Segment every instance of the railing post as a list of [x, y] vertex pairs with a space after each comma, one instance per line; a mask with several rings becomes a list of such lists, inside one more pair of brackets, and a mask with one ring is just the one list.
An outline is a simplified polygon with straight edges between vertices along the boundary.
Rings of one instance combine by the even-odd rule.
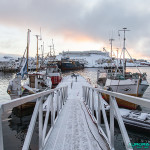
[[87, 105], [87, 87], [85, 87], [85, 102]]
[[67, 100], [68, 89], [68, 85], [66, 88], [66, 95], [65, 99]]
[[102, 111], [104, 121], [107, 135], [109, 142], [110, 140], [110, 130], [107, 118], [104, 106], [103, 100], [101, 94], [101, 92], [99, 95], [100, 103]]
[[83, 91], [83, 98], [85, 101], [85, 86], [82, 87]]
[[82, 86], [82, 96], [84, 99], [84, 86]]
[[64, 88], [62, 86], [62, 96], [63, 106], [64, 104]]
[[88, 95], [89, 99], [88, 103], [90, 110], [91, 108], [91, 88], [89, 88], [89, 97]]
[[3, 136], [2, 123], [2, 110], [0, 105], [0, 150], [4, 150], [3, 140]]
[[127, 149], [130, 150], [128, 149], [133, 150], [133, 148], [131, 147], [129, 147], [129, 143], [131, 143], [126, 129], [121, 115], [120, 112], [120, 111], [117, 104], [115, 97], [112, 97], [113, 100], [112, 101], [113, 106], [115, 113], [116, 119], [117, 117], [118, 124], [120, 128], [120, 129], [123, 139], [126, 149]]
[[61, 110], [63, 105], [62, 92], [62, 87], [60, 90], [60, 96], [61, 108]]
[[64, 104], [65, 102], [65, 87], [63, 87], [63, 94]]
[[94, 117], [94, 89], [92, 89], [92, 113]]
[[45, 118], [43, 129], [43, 137], [42, 135], [43, 139], [42, 142], [43, 140], [43, 144], [44, 142], [46, 133], [48, 121], [49, 118], [50, 106], [52, 98], [52, 94], [51, 92], [49, 96], [48, 97], [49, 102], [48, 100], [48, 102], [46, 115]]
[[39, 110], [40, 103], [40, 99], [38, 98], [36, 102], [36, 104], [33, 112], [29, 126], [25, 139], [24, 144], [22, 150], [28, 150], [30, 145], [31, 140], [33, 133], [35, 125]]
[[61, 88], [61, 95], [62, 103], [62, 107], [64, 105], [63, 96], [63, 88]]
[[59, 113], [59, 97], [58, 93], [59, 95], [59, 90], [57, 90], [56, 93], [57, 106], [57, 117]]
[[64, 93], [65, 97], [64, 95], [65, 103], [67, 99], [67, 94], [66, 90], [67, 92], [67, 87], [64, 87]]
[[111, 95], [110, 98], [110, 140], [111, 148], [114, 149], [114, 114], [113, 101], [112, 103], [113, 99]]
[[98, 96], [98, 100], [97, 113], [97, 123], [99, 127], [101, 124], [101, 114], [100, 105], [100, 101], [99, 96], [100, 98], [99, 93], [100, 95], [99, 91], [97, 94]]
[[43, 131], [42, 133], [43, 129], [43, 97], [41, 97], [39, 107], [39, 150], [42, 150], [43, 144], [43, 136], [42, 138], [43, 135]]
[[61, 92], [59, 88], [59, 94], [58, 92], [59, 96], [58, 94], [59, 104], [59, 111], [60, 111], [62, 106], [61, 101]]
[[54, 122], [54, 108], [53, 104], [54, 92], [52, 93], [51, 104], [51, 128], [53, 126]]
[[61, 88], [61, 95], [62, 103], [62, 107], [64, 105], [63, 92], [63, 88]]
[[87, 86], [87, 105], [89, 105], [89, 88]]
[[59, 97], [60, 107], [60, 111], [62, 108], [62, 99], [61, 88], [59, 91]]
[[68, 93], [68, 85], [66, 88], [66, 99], [67, 101]]

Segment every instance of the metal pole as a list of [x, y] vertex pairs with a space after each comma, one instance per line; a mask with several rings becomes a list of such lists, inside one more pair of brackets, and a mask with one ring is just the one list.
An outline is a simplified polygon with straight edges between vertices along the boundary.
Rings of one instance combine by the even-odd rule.
[[38, 65], [39, 67], [38, 58], [38, 42], [39, 38], [38, 40], [39, 35], [35, 35], [37, 39], [37, 60], [36, 67], [36, 71], [38, 71]]
[[114, 147], [114, 110], [112, 100], [113, 102], [113, 98], [110, 96], [110, 140], [112, 150]]
[[3, 136], [2, 123], [2, 110], [0, 105], [0, 149], [3, 150], [4, 150], [3, 140]]
[[112, 41], [114, 41], [114, 39], [109, 39], [111, 46], [111, 59], [112, 57]]
[[59, 113], [59, 98], [58, 94], [60, 93], [58, 93], [59, 91], [58, 89], [56, 92], [57, 105], [57, 117]]
[[125, 37], [125, 32], [127, 31], [131, 31], [126, 29], [128, 28], [123, 28], [123, 30], [117, 30], [119, 31], [123, 31], [124, 32], [124, 36], [123, 49], [123, 75], [125, 75], [125, 49], [126, 51], [125, 42], [126, 38]]
[[99, 127], [101, 124], [101, 114], [100, 105], [100, 101], [99, 96], [100, 98], [99, 94], [100, 95], [99, 91], [97, 94], [98, 96], [98, 101], [97, 114], [97, 123]]
[[92, 91], [92, 113], [94, 117], [94, 88]]
[[28, 60], [29, 58], [28, 59], [29, 55], [29, 46], [30, 38], [30, 34], [31, 30], [29, 29], [28, 28], [27, 37], [27, 73], [28, 71]]
[[40, 100], [39, 113], [39, 150], [42, 150], [43, 142], [43, 136], [42, 138], [43, 134], [43, 98], [42, 96]]
[[53, 100], [54, 96], [54, 92], [52, 93], [51, 106], [51, 128], [54, 124], [54, 115], [55, 117], [54, 111]]

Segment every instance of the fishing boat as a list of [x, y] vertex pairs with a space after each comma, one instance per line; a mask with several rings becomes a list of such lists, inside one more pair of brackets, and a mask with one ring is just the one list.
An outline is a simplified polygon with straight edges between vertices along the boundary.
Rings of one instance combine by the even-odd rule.
[[[99, 79], [100, 82], [104, 85], [104, 89], [114, 92], [122, 93], [125, 94], [140, 97], [142, 97], [144, 93], [148, 87], [149, 85], [146, 78], [146, 73], [141, 73], [139, 69], [137, 68], [139, 71], [139, 73], [134, 73], [126, 72], [125, 57], [125, 51], [127, 51], [125, 45], [125, 40], [126, 40], [125, 36], [125, 32], [128, 31], [130, 31], [126, 29], [128, 28], [123, 28], [123, 30], [118, 30], [124, 32], [124, 43], [122, 51], [123, 52], [122, 67], [119, 68], [118, 64], [114, 67], [116, 68], [111, 68], [106, 71], [107, 73], [107, 75], [104, 81], [104, 77], [103, 79]], [[137, 105], [133, 103], [128, 102], [121, 99], [117, 99], [117, 102], [120, 107], [122, 107], [130, 109], [137, 109]], [[107, 101], [109, 101], [109, 96], [105, 94], [103, 94], [103, 98]]]
[[82, 64], [78, 61], [72, 60], [68, 57], [64, 58], [63, 57], [59, 63], [58, 61], [58, 66], [61, 70], [62, 71], [75, 70], [84, 69], [84, 64]]
[[[33, 94], [37, 92], [44, 91], [42, 90], [50, 89], [52, 86], [51, 77], [47, 75], [46, 70], [40, 71], [39, 72], [38, 55], [38, 37], [40, 36], [36, 35], [37, 39], [37, 58], [36, 71], [34, 72], [29, 72], [28, 69], [28, 60], [29, 48], [29, 44], [30, 34], [31, 30], [28, 29], [27, 38], [27, 45], [26, 52], [27, 56], [23, 66], [20, 71], [16, 74], [14, 79], [10, 80], [9, 83], [7, 90], [7, 93], [10, 95], [11, 99], [14, 99], [31, 94]], [[26, 74], [26, 78], [24, 82], [24, 80]]]
[[51, 77], [52, 85], [54, 87], [58, 85], [61, 81], [62, 77], [61, 76], [61, 71], [58, 67], [57, 63], [55, 62], [48, 62], [47, 65], [46, 69], [47, 75]]

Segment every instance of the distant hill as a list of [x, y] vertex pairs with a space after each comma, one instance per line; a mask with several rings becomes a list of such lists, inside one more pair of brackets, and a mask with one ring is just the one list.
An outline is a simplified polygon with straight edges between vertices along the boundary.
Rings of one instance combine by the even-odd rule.
[[2, 57], [6, 56], [15, 58], [22, 57], [21, 55], [13, 54], [9, 54], [1, 53], [0, 51], [0, 57]]

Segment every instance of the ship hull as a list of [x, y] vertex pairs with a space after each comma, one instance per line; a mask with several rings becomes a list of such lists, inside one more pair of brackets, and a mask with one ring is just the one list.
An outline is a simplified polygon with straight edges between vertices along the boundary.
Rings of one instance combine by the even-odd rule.
[[[148, 81], [140, 81], [139, 79], [135, 79], [119, 80], [115, 80], [107, 79], [106, 82], [106, 84], [105, 88], [109, 89], [111, 91], [121, 93], [128, 95], [140, 97], [142, 97], [144, 93], [148, 87], [149, 86], [147, 82]], [[116, 98], [116, 102], [117, 101], [119, 107], [121, 107], [131, 109], [137, 109], [137, 105], [133, 103], [122, 100], [123, 99]], [[109, 96], [105, 94], [102, 94], [104, 99], [108, 102], [109, 102]]]

